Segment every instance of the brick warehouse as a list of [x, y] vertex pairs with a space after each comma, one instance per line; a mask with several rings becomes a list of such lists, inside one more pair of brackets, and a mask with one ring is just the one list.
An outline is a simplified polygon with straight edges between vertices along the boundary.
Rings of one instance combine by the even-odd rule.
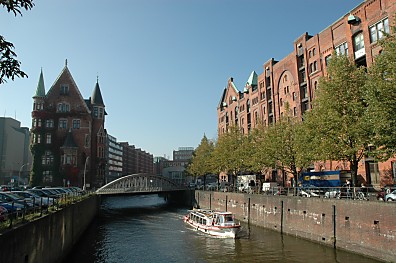
[[[366, 0], [321, 32], [313, 36], [305, 33], [296, 39], [293, 44], [294, 51], [278, 62], [272, 58], [265, 62], [263, 66], [263, 72], [259, 76], [254, 70], [249, 77], [243, 91], [239, 91], [231, 77], [223, 92], [217, 109], [218, 117], [218, 135], [225, 133], [230, 125], [238, 125], [245, 135], [260, 123], [267, 125], [277, 122], [284, 113], [286, 102], [290, 105], [293, 115], [301, 119], [304, 112], [311, 109], [319, 79], [326, 74], [326, 64], [334, 50], [339, 54], [346, 54], [355, 60], [355, 64], [370, 67], [375, 57], [382, 50], [377, 41], [383, 37], [382, 31], [389, 32], [390, 26], [394, 24], [394, 15], [396, 11], [396, 0]], [[395, 178], [396, 168], [396, 159], [391, 159], [385, 162], [379, 163], [367, 158], [359, 164], [358, 173], [362, 175], [367, 183], [375, 186], [386, 183], [384, 178]], [[315, 163], [315, 170], [331, 170], [348, 169], [348, 163], [341, 161], [329, 161]]]
[[33, 98], [34, 102], [32, 114], [31, 147], [33, 162], [30, 181], [33, 186], [42, 185], [62, 185], [83, 186], [84, 176], [88, 187], [96, 188], [103, 185], [106, 162], [105, 155], [106, 132], [104, 125], [106, 113], [98, 81], [95, 86], [91, 97], [87, 100], [83, 98], [69, 70], [66, 62], [64, 68], [47, 93], [45, 91], [43, 73], [41, 72], [36, 92]]

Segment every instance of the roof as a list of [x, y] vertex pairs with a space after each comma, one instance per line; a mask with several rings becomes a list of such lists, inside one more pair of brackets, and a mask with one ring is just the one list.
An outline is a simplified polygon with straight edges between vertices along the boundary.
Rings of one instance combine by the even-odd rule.
[[92, 94], [91, 100], [91, 104], [102, 105], [104, 106], [104, 104], [101, 93], [98, 81], [97, 82], [95, 86], [94, 90]]
[[73, 135], [70, 129], [66, 136], [65, 141], [62, 147], [60, 148], [78, 148], [78, 147], [74, 140]]
[[36, 92], [34, 96], [35, 97], [45, 97], [45, 90], [43, 74], [42, 68], [41, 70], [39, 80], [37, 87]]
[[256, 87], [258, 83], [257, 79], [257, 75], [255, 71], [252, 71], [248, 79], [247, 84], [249, 86], [251, 86], [256, 85]]

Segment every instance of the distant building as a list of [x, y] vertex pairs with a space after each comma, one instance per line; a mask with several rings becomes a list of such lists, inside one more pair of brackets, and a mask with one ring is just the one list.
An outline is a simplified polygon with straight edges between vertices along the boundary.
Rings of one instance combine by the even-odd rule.
[[162, 164], [163, 167], [162, 172], [162, 176], [166, 177], [180, 184], [180, 185], [185, 184], [186, 180], [186, 175], [185, 171], [187, 166], [191, 160], [193, 155], [194, 149], [193, 147], [179, 147], [179, 149], [174, 151], [173, 152], [173, 159], [172, 161], [168, 160], [164, 160]]
[[123, 176], [128, 175], [140, 173], [144, 173], [153, 174], [154, 170], [153, 159], [153, 155], [144, 151], [139, 148], [135, 148], [135, 146], [131, 145], [127, 142], [120, 142], [120, 144], [123, 148], [123, 159], [122, 174]]
[[83, 186], [84, 177], [88, 188], [98, 188], [105, 184], [105, 179], [106, 155], [105, 157], [106, 132], [104, 128], [105, 118], [105, 107], [98, 82], [97, 81], [90, 99], [84, 99], [67, 66], [67, 60], [65, 66], [47, 93], [45, 91], [43, 73], [41, 72], [36, 92], [33, 98], [32, 125], [31, 130], [31, 147], [33, 162], [30, 182], [33, 186], [40, 185], [64, 185]]
[[191, 160], [193, 155], [194, 149], [193, 147], [179, 147], [177, 151], [173, 151], [173, 161], [187, 161]]
[[27, 184], [28, 180], [28, 175], [32, 161], [29, 146], [30, 137], [29, 128], [25, 127], [20, 127], [21, 123], [13, 118], [5, 117], [0, 117], [0, 184], [3, 184], [7, 185], [12, 183], [17, 186], [19, 181], [19, 185]]
[[105, 179], [105, 183], [108, 183], [122, 176], [123, 162], [123, 146], [119, 143], [118, 143], [116, 138], [108, 134], [107, 135], [106, 154], [107, 162]]
[[154, 157], [154, 175], [161, 176], [162, 176], [162, 172], [164, 168], [164, 163], [168, 161], [169, 160], [164, 157]]

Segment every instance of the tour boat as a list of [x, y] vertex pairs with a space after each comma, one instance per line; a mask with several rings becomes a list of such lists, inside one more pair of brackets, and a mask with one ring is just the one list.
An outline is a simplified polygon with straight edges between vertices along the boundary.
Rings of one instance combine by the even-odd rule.
[[239, 232], [241, 227], [240, 223], [236, 223], [234, 216], [231, 212], [216, 212], [212, 210], [198, 209], [190, 210], [188, 214], [184, 216], [183, 220], [189, 225], [195, 229], [212, 236], [228, 238], [236, 238]]

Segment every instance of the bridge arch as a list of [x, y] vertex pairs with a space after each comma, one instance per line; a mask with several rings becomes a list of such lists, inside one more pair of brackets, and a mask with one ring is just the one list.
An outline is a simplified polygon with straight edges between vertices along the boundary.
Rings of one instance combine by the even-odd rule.
[[106, 195], [132, 194], [153, 193], [157, 193], [175, 191], [186, 190], [186, 188], [177, 184], [169, 179], [162, 176], [158, 176], [144, 173], [138, 173], [140, 174], [135, 174], [124, 176], [113, 181], [107, 184], [100, 188], [96, 192], [97, 194]]

